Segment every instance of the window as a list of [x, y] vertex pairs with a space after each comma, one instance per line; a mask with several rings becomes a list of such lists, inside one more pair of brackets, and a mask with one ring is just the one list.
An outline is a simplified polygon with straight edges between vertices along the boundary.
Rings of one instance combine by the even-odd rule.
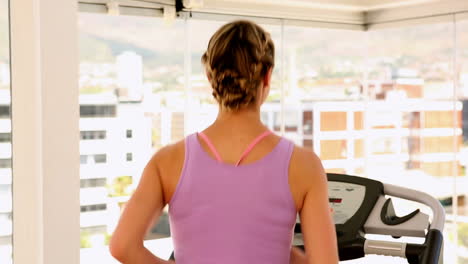
[[89, 212], [98, 211], [102, 211], [107, 209], [107, 205], [105, 204], [95, 204], [93, 205], [89, 205], [81, 206], [81, 212]]
[[0, 133], [0, 143], [10, 143], [11, 141], [11, 133]]
[[[426, 192], [443, 201], [447, 221], [445, 231], [445, 255], [450, 254], [456, 256], [455, 252], [446, 249], [457, 244], [454, 235], [458, 228], [462, 228], [464, 223], [454, 224], [451, 220], [455, 213], [452, 203], [447, 203], [447, 198], [453, 196], [453, 181], [457, 178], [458, 195], [466, 196], [467, 185], [464, 177], [460, 177], [462, 172], [462, 166], [457, 158], [462, 148], [461, 139], [462, 125], [454, 116], [461, 116], [461, 100], [455, 96], [452, 79], [453, 73], [452, 65], [455, 48], [453, 41], [454, 23], [436, 23], [435, 24], [393, 28], [369, 32], [369, 64], [367, 95], [371, 101], [365, 114], [369, 135], [364, 140], [365, 145], [371, 146], [371, 153], [367, 153], [366, 171], [369, 176], [390, 183], [402, 185], [403, 181], [406, 187]], [[458, 205], [458, 214], [463, 214], [466, 207], [461, 201]], [[460, 237], [467, 237], [459, 232]], [[453, 259], [447, 262], [457, 262]]]
[[88, 155], [80, 155], [80, 164], [87, 164], [88, 162]]
[[[118, 221], [120, 212], [134, 190], [146, 163], [159, 148], [183, 138], [186, 130], [185, 108], [184, 53], [186, 37], [185, 21], [177, 20], [170, 25], [164, 23], [163, 19], [154, 17], [112, 16], [97, 14], [79, 13], [80, 49], [80, 126], [82, 140], [105, 139], [105, 142], [81, 144], [81, 219], [81, 263], [94, 263], [96, 259], [112, 261], [105, 246]], [[156, 222], [146, 238], [168, 237], [168, 224], [161, 227]], [[138, 149], [138, 155], [134, 154]], [[163, 214], [167, 216], [166, 210]]]
[[[297, 132], [300, 126], [299, 119], [300, 119], [299, 114], [301, 113], [297, 110], [291, 110], [289, 109], [284, 111], [284, 123], [285, 131], [288, 132]], [[279, 112], [274, 112], [274, 124], [275, 124], [274, 128], [276, 131], [280, 131], [281, 123], [281, 113]]]
[[94, 161], [96, 164], [101, 163], [106, 163], [107, 161], [107, 155], [105, 154], [95, 154], [97, 155], [93, 155]]
[[106, 131], [81, 131], [80, 134], [81, 139], [84, 140], [95, 140], [106, 139]]
[[106, 163], [107, 161], [107, 155], [105, 154], [96, 154], [92, 155], [80, 155], [80, 164], [84, 165], [85, 164], [95, 164]]
[[463, 134], [463, 138], [465, 142], [468, 142], [468, 99], [463, 98], [463, 105], [462, 110], [463, 108], [462, 116]]
[[3, 221], [7, 221], [5, 220], [11, 221], [12, 219], [12, 213], [0, 213], [0, 222]]
[[101, 187], [105, 187], [107, 182], [107, 179], [105, 178], [96, 178], [92, 179], [81, 179], [80, 182], [80, 188], [86, 188]]
[[0, 105], [0, 119], [9, 119], [10, 117], [10, 106]]
[[[278, 25], [263, 25], [273, 36], [277, 53], [271, 93], [262, 109], [261, 120], [277, 133], [284, 127], [285, 136], [320, 155], [326, 171], [362, 175], [389, 183], [422, 190], [444, 201], [452, 195], [452, 180], [457, 177], [460, 197], [466, 196], [466, 164], [454, 157], [466, 157], [466, 115], [468, 91], [462, 98], [455, 98], [451, 88], [452, 34], [453, 24], [443, 23], [365, 32], [293, 26], [282, 27]], [[91, 227], [83, 226], [82, 231], [95, 227], [104, 236], [111, 234], [117, 220], [114, 208], [121, 209], [134, 189], [147, 159], [162, 146], [182, 139], [186, 134], [201, 130], [216, 118], [217, 108], [200, 59], [212, 34], [225, 21], [191, 20], [177, 20], [171, 25], [166, 25], [158, 18], [80, 14], [80, 47], [81, 51], [80, 72], [80, 93], [99, 101], [103, 95], [111, 96], [114, 103], [104, 100], [98, 106], [110, 106], [112, 110], [98, 109], [94, 104], [80, 110], [85, 131], [96, 131], [97, 124], [109, 134], [109, 145], [96, 147], [101, 152], [110, 154], [82, 155], [83, 173], [89, 178], [103, 177], [110, 184], [107, 203], [96, 203], [95, 207], [83, 203], [82, 212], [95, 211], [98, 204], [108, 204], [102, 211], [110, 214], [105, 220], [106, 229], [100, 229], [104, 224], [96, 220]], [[145, 239], [161, 238], [168, 235], [166, 210], [161, 218], [162, 224], [154, 226]], [[468, 68], [463, 54], [459, 89], [465, 89], [468, 78], [462, 76]], [[81, 188], [105, 185], [104, 180], [82, 180]], [[459, 237], [466, 239], [464, 220], [459, 218]], [[132, 138], [131, 143], [138, 147], [139, 154], [133, 157], [127, 138]], [[466, 217], [466, 203], [460, 198], [458, 212]], [[457, 29], [462, 35], [468, 32], [468, 22], [463, 22]], [[455, 247], [452, 237], [446, 234], [447, 250]], [[454, 209], [446, 205], [447, 219], [453, 219]], [[104, 171], [96, 164], [106, 162], [112, 170]], [[460, 49], [467, 49], [466, 39], [460, 36]], [[82, 135], [82, 139], [96, 139], [95, 135]], [[280, 97], [281, 82], [284, 86], [284, 97]], [[82, 153], [91, 153], [83, 146]], [[284, 63], [281, 59], [280, 52], [284, 52]], [[121, 162], [122, 157], [133, 163]], [[285, 74], [281, 81], [280, 68]], [[113, 134], [121, 136], [112, 141]]]
[[305, 135], [312, 135], [313, 133], [313, 115], [312, 110], [308, 110], [310, 111], [303, 111], [302, 115], [303, 125], [302, 123], [303, 128], [303, 132], [305, 137], [307, 136]]
[[116, 115], [116, 106], [114, 105], [80, 105], [80, 116], [83, 117], [115, 117]]
[[348, 130], [354, 130], [355, 122], [359, 125], [359, 114], [349, 111], [361, 104], [355, 101], [362, 99], [361, 88], [365, 58], [365, 44], [356, 41], [356, 39], [365, 39], [363, 32], [343, 30], [327, 29], [288, 26], [284, 28], [285, 48], [285, 73], [284, 88], [285, 92], [284, 105], [284, 112], [275, 114], [275, 123], [280, 131], [280, 126], [284, 126], [285, 136], [293, 140], [298, 144], [314, 150], [324, 162], [325, 169], [330, 172], [340, 170], [351, 174], [355, 173], [354, 164], [359, 162], [354, 152], [354, 143], [358, 138], [349, 135]]
[[80, 230], [83, 232], [90, 234], [96, 234], [96, 233], [98, 234], [104, 232], [105, 232], [106, 228], [106, 226], [95, 226], [91, 227], [84, 227]]
[[[461, 110], [461, 116], [456, 121], [455, 125], [461, 129], [461, 138], [455, 138], [460, 156], [460, 164], [458, 166], [452, 162], [451, 166], [456, 172], [457, 190], [456, 196], [452, 194], [451, 201], [457, 201], [457, 214], [458, 214], [455, 233], [456, 232], [458, 239], [458, 249], [466, 252], [468, 249], [468, 159], [465, 157], [468, 157], [468, 59], [467, 55], [468, 49], [468, 21], [464, 20], [459, 20], [456, 25], [458, 56], [457, 60], [458, 78], [458, 83], [455, 100], [460, 103]], [[463, 264], [468, 263], [468, 255], [458, 254], [458, 262]], [[455, 203], [452, 202], [452, 205], [447, 208], [454, 207]], [[450, 142], [453, 146], [454, 139]], [[457, 108], [457, 114], [460, 113]], [[454, 132], [458, 135], [457, 131]]]
[[11, 167], [11, 159], [6, 159], [2, 158], [1, 160], [0, 158], [0, 169], [6, 169], [4, 168], [10, 169]]

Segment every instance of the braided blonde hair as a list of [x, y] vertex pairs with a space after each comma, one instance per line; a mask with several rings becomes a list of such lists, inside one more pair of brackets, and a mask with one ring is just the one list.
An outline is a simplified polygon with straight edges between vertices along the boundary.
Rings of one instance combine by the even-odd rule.
[[252, 22], [244, 20], [239, 20], [227, 24], [221, 27], [210, 39], [207, 50], [202, 57], [202, 62], [206, 69], [213, 91], [212, 93], [214, 97], [222, 107], [228, 110], [237, 110], [251, 105], [257, 101], [257, 91], [269, 69], [274, 66], [274, 45], [269, 33], [256, 24]]

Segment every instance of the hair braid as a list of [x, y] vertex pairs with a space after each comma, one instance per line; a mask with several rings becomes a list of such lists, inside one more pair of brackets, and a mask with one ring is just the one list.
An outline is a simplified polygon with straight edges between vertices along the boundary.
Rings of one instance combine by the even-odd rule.
[[212, 94], [221, 106], [230, 110], [236, 110], [251, 105], [257, 101], [257, 91], [267, 71], [274, 66], [274, 45], [269, 34], [260, 27], [252, 22], [242, 20], [227, 24], [220, 28], [211, 38], [206, 52], [202, 55], [202, 62], [205, 66], [213, 90]]

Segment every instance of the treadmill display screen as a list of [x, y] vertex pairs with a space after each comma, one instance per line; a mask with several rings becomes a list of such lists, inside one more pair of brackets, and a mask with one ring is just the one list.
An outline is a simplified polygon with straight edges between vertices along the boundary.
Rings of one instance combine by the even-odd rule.
[[342, 201], [342, 199], [340, 198], [329, 198], [329, 203], [341, 203]]
[[351, 218], [357, 211], [360, 207], [364, 200], [365, 193], [366, 187], [362, 185], [355, 184], [342, 182], [328, 181], [329, 201], [329, 205], [333, 212], [333, 217], [335, 224], [343, 224]]

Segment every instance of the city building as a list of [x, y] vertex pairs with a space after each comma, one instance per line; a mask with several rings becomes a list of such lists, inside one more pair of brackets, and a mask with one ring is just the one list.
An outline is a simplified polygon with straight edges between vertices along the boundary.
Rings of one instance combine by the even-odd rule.
[[118, 88], [119, 98], [126, 98], [126, 100], [135, 101], [141, 101], [143, 94], [143, 65], [141, 56], [132, 51], [126, 51], [121, 54], [117, 56], [116, 60], [117, 78], [117, 84]]
[[[100, 94], [96, 95], [80, 95], [80, 188], [80, 203], [81, 207], [80, 222], [82, 231], [88, 234], [97, 244], [104, 243], [105, 236], [113, 230], [120, 214], [122, 204], [126, 202], [135, 186], [139, 181], [141, 173], [152, 152], [151, 144], [151, 119], [145, 115], [141, 103], [119, 103], [118, 98], [112, 94]], [[10, 110], [10, 96], [8, 90], [0, 90], [0, 201], [0, 247], [11, 244], [12, 224], [12, 206], [11, 133]], [[128, 189], [118, 190], [122, 187]]]
[[11, 185], [12, 181], [11, 136], [11, 124], [10, 115], [11, 111], [10, 104], [10, 90], [0, 90], [0, 202], [0, 250], [3, 248], [10, 248], [12, 229], [12, 187]]
[[98, 94], [94, 95], [80, 95], [80, 172], [81, 184], [80, 195], [81, 211], [80, 222], [82, 231], [91, 236], [98, 237], [103, 241], [95, 242], [104, 244], [105, 235], [111, 233], [115, 227], [120, 213], [122, 204], [126, 202], [135, 186], [139, 181], [142, 171], [152, 152], [151, 135], [151, 119], [145, 115], [140, 102], [119, 102], [118, 97], [113, 94]]

